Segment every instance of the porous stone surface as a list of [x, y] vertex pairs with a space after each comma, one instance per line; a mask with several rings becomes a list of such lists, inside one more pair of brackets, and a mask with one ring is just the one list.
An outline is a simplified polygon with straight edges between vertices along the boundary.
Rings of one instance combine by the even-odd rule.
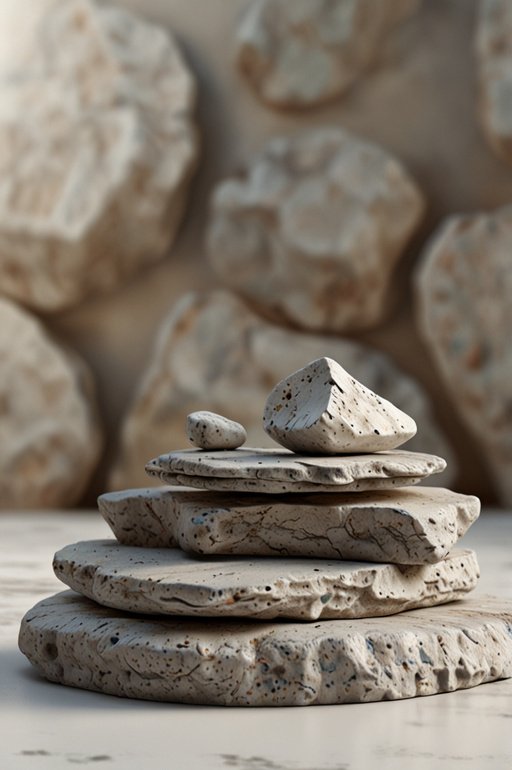
[[443, 558], [479, 515], [480, 505], [478, 498], [434, 487], [403, 488], [395, 491], [311, 495], [233, 495], [167, 487], [163, 488], [141, 488], [103, 494], [98, 499], [99, 510], [118, 540], [125, 545], [147, 547], [178, 547], [188, 552], [215, 555], [279, 556], [338, 559], [405, 564], [435, 563]]
[[93, 378], [86, 364], [73, 352], [60, 346], [46, 331], [40, 322], [8, 300], [0, 299], [0, 508], [50, 508], [71, 506], [79, 500], [99, 458], [103, 442], [97, 411]]
[[196, 411], [187, 416], [187, 434], [189, 439], [196, 447], [213, 450], [218, 449], [236, 449], [245, 443], [247, 436], [245, 429], [242, 425], [223, 416], [209, 411]]
[[185, 423], [188, 412], [200, 409], [210, 409], [240, 422], [247, 428], [249, 446], [276, 446], [263, 429], [261, 418], [268, 393], [277, 382], [307, 361], [326, 355], [338, 361], [359, 380], [412, 416], [418, 425], [418, 435], [407, 443], [407, 448], [440, 455], [448, 461], [448, 468], [434, 482], [450, 487], [456, 468], [455, 458], [432, 412], [428, 396], [419, 384], [401, 371], [390, 358], [364, 344], [332, 337], [295, 332], [272, 325], [260, 319], [232, 294], [218, 290], [210, 293], [185, 295], [163, 323], [146, 372], [140, 382], [122, 429], [121, 451], [110, 479], [110, 487], [115, 489], [148, 485], [143, 467], [150, 457], [187, 445]]
[[512, 159], [512, 109], [510, 95], [512, 91], [512, 6], [508, 0], [479, 0], [476, 45], [480, 99], [480, 116], [489, 143], [497, 155], [510, 163]]
[[492, 474], [503, 504], [512, 504], [512, 410], [511, 406], [512, 350], [509, 333], [512, 328], [512, 262], [510, 258], [510, 245], [512, 241], [512, 205], [493, 212], [451, 217], [441, 227], [427, 249], [418, 273], [418, 319], [420, 330], [428, 346], [453, 405], [474, 435]]
[[256, 305], [272, 319], [310, 330], [338, 332], [372, 327], [380, 321], [388, 306], [388, 291], [393, 270], [422, 217], [424, 208], [423, 196], [403, 166], [383, 149], [335, 127], [320, 127], [289, 137], [272, 138], [240, 176], [219, 182], [213, 193], [207, 236], [207, 247], [211, 263], [225, 284]]
[[113, 540], [92, 540], [66, 546], [55, 554], [53, 568], [58, 578], [72, 589], [103, 605], [131, 612], [209, 617], [247, 617], [263, 619], [282, 617], [300, 619], [373, 617], [394, 614], [407, 609], [444, 603], [458, 598], [475, 587], [479, 574], [475, 553], [468, 550], [456, 550], [434, 565], [400, 565], [306, 559], [264, 558], [198, 559], [178, 549], [139, 548], [121, 545]]
[[150, 476], [161, 479], [165, 484], [181, 486], [202, 490], [258, 494], [315, 493], [342, 493], [378, 490], [387, 490], [417, 484], [424, 480], [420, 477], [414, 476], [395, 476], [391, 478], [370, 478], [348, 482], [341, 487], [340, 484], [314, 483], [303, 481], [298, 482], [270, 480], [265, 479], [212, 477], [168, 472], [160, 473], [156, 467], [149, 464], [145, 467]]
[[234, 622], [217, 619], [143, 618], [104, 608], [67, 590], [40, 602], [23, 617], [19, 639], [20, 649], [43, 676], [54, 682], [115, 695], [162, 701], [235, 706], [297, 706], [394, 700], [464, 689], [512, 676], [512, 602], [488, 596], [471, 597], [452, 605], [415, 610], [391, 617], [350, 620], [326, 620], [320, 623], [268, 623]]
[[29, 53], [0, 76], [0, 292], [40, 311], [56, 311], [71, 306], [93, 292], [112, 289], [133, 272], [163, 257], [173, 239], [182, 216], [188, 183], [197, 157], [197, 138], [191, 115], [195, 99], [195, 84], [176, 44], [165, 29], [149, 24], [124, 10], [91, 0], [55, 0], [38, 19]]
[[296, 455], [286, 450], [242, 448], [234, 451], [212, 452], [201, 450], [180, 450], [162, 455], [146, 464], [147, 472], [165, 482], [194, 487], [272, 493], [312, 491], [364, 491], [368, 489], [385, 489], [417, 483], [423, 478], [444, 469], [445, 461], [441, 458], [423, 453], [399, 450], [369, 454], [334, 456], [318, 456]]
[[417, 429], [413, 419], [356, 380], [334, 360], [324, 357], [312, 362], [288, 376], [276, 385], [267, 399], [263, 419], [264, 429], [278, 443], [292, 451], [316, 454], [331, 454], [375, 452], [397, 448], [415, 435]]
[[383, 3], [376, 3], [372, 0], [278, 0], [255, 0], [249, 6], [237, 31], [236, 46], [237, 63], [244, 75], [263, 101], [275, 107], [306, 108], [333, 98], [343, 93], [375, 59], [389, 32], [402, 20], [416, 10], [419, 3], [415, 0], [387, 0]]

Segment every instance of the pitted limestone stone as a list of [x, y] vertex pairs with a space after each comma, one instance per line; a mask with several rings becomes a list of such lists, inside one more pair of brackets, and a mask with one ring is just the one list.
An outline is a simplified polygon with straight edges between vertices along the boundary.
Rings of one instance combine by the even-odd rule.
[[118, 541], [125, 545], [148, 547], [178, 547], [189, 552], [215, 555], [282, 556], [357, 560], [406, 564], [434, 563], [443, 558], [479, 515], [480, 505], [478, 498], [432, 487], [405, 488], [395, 491], [275, 496], [208, 493], [168, 487], [164, 488], [143, 488], [103, 494], [98, 500], [100, 512], [111, 528]]
[[49, 335], [39, 320], [7, 299], [0, 300], [0, 508], [35, 509], [70, 506], [78, 502], [99, 460], [103, 443], [92, 374], [83, 360], [71, 350], [63, 347]]
[[395, 700], [463, 689], [512, 676], [512, 602], [487, 596], [468, 598], [453, 605], [411, 611], [389, 618], [323, 621], [319, 623], [262, 623], [170, 618], [143, 618], [104, 608], [67, 590], [40, 602], [23, 617], [19, 640], [20, 649], [49, 681], [119, 696], [161, 701], [236, 706], [297, 706]]
[[187, 416], [187, 434], [190, 441], [196, 446], [203, 449], [236, 449], [245, 443], [247, 436], [245, 429], [241, 424], [218, 414], [208, 411], [196, 411]]
[[167, 483], [204, 489], [266, 493], [305, 492], [365, 491], [369, 489], [386, 489], [418, 483], [421, 479], [445, 469], [445, 460], [433, 455], [403, 450], [394, 450], [370, 454], [335, 456], [315, 456], [297, 455], [285, 450], [243, 448], [234, 451], [212, 452], [200, 450], [180, 450], [159, 456], [146, 465], [147, 473]]
[[253, 0], [249, 5], [237, 32], [236, 58], [242, 72], [264, 102], [276, 107], [308, 108], [341, 95], [376, 58], [388, 35], [397, 24], [416, 10], [419, 4], [417, 0], [388, 0], [376, 3], [372, 0], [308, 0], [300, 2], [287, 0]]
[[312, 362], [285, 378], [274, 387], [266, 402], [263, 421], [265, 430], [275, 441], [291, 451], [318, 454], [369, 453], [397, 448], [416, 434], [416, 425], [413, 419], [390, 403], [357, 381], [334, 360], [324, 357]]
[[92, 540], [67, 546], [55, 554], [53, 565], [56, 576], [72, 589], [103, 605], [131, 612], [209, 617], [247, 617], [263, 619], [282, 617], [300, 619], [371, 617], [394, 614], [407, 609], [444, 603], [460, 598], [475, 587], [479, 574], [475, 553], [468, 550], [455, 551], [434, 565], [400, 565], [306, 559], [262, 558], [197, 559], [178, 549], [149, 549], [119, 545], [115, 540]]
[[512, 408], [511, 404], [512, 350], [509, 333], [512, 328], [512, 261], [510, 257], [510, 247], [512, 240], [512, 206], [508, 205], [494, 211], [455, 216], [447, 219], [429, 244], [418, 273], [418, 317], [420, 330], [431, 352], [440, 376], [456, 410], [474, 436], [483, 458], [493, 475], [498, 493], [503, 504], [512, 505]]

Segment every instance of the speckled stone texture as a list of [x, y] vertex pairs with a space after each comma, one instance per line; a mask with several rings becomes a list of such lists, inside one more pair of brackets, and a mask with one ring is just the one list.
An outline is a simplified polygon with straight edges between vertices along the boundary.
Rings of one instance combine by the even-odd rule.
[[310, 360], [326, 355], [338, 361], [359, 380], [412, 416], [418, 426], [419, 435], [408, 442], [407, 448], [443, 456], [449, 465], [434, 483], [451, 486], [456, 469], [456, 461], [431, 408], [428, 396], [421, 386], [396, 366], [391, 359], [367, 345], [333, 337], [301, 333], [271, 325], [254, 314], [239, 300], [228, 292], [216, 291], [202, 294], [187, 294], [177, 305], [162, 324], [148, 368], [137, 387], [134, 399], [123, 424], [119, 455], [109, 481], [110, 489], [148, 485], [143, 466], [149, 458], [187, 445], [185, 426], [188, 413], [200, 409], [209, 409], [241, 422], [247, 429], [249, 446], [273, 446], [273, 442], [263, 429], [261, 418], [268, 393], [278, 381]]
[[423, 216], [424, 197], [401, 163], [380, 147], [335, 127], [320, 127], [289, 137], [271, 138], [242, 174], [219, 183], [213, 192], [207, 238], [207, 248], [212, 265], [224, 283], [258, 306], [262, 312], [278, 321], [310, 330], [340, 332], [373, 327], [380, 322], [389, 308], [388, 293], [392, 273]]
[[8, 300], [0, 300], [0, 508], [33, 509], [70, 506], [78, 502], [100, 457], [103, 442], [92, 375], [85, 363], [74, 352], [59, 345], [46, 331], [40, 321]]
[[397, 448], [415, 435], [417, 429], [413, 419], [356, 380], [334, 360], [324, 357], [312, 362], [285, 378], [274, 387], [266, 402], [263, 420], [265, 430], [275, 441], [293, 452], [317, 454], [369, 453]]
[[512, 5], [509, 0], [480, 0], [479, 5], [476, 40], [480, 97], [480, 115], [485, 132], [490, 145], [497, 155], [512, 164], [512, 104], [510, 96], [512, 87]]
[[217, 620], [142, 618], [104, 608], [73, 593], [64, 592], [39, 602], [23, 619], [19, 639], [20, 648], [41, 674], [51, 681], [118, 696], [209, 705], [254, 706], [296, 706], [396, 700], [463, 689], [512, 676], [512, 602], [485, 596], [466, 599], [456, 604], [407, 612], [391, 618], [325, 621], [318, 623], [239, 623]]
[[180, 450], [162, 455], [146, 464], [147, 473], [167, 483], [200, 488], [233, 491], [250, 491], [268, 493], [323, 491], [365, 491], [369, 489], [386, 489], [418, 483], [422, 478], [441, 471], [445, 468], [445, 461], [437, 456], [400, 449], [370, 454], [335, 456], [318, 456], [296, 455], [286, 450], [242, 448], [234, 451], [212, 452], [201, 450]]
[[103, 605], [130, 612], [208, 617], [246, 617], [262, 620], [280, 618], [303, 619], [372, 617], [395, 614], [408, 609], [445, 603], [461, 597], [475, 587], [479, 574], [475, 553], [468, 550], [456, 550], [434, 565], [411, 566], [305, 559], [265, 558], [197, 559], [178, 549], [147, 549], [120, 545], [114, 540], [82, 541], [63, 548], [55, 554], [53, 565], [56, 576], [69, 587]]
[[195, 83], [176, 44], [166, 30], [145, 22], [123, 9], [91, 0], [55, 0], [39, 18], [28, 54], [0, 76], [0, 292], [40, 311], [59, 311], [75, 304], [90, 294], [115, 288], [128, 276], [166, 255], [181, 220], [187, 189], [198, 151], [196, 132], [191, 116], [195, 100]]
[[478, 498], [432, 487], [405, 488], [395, 491], [308, 495], [243, 495], [201, 492], [170, 487], [135, 489], [101, 495], [98, 500], [99, 510], [118, 540], [125, 545], [148, 547], [178, 547], [193, 553], [216, 555], [281, 556], [354, 560], [408, 564], [434, 563], [443, 558], [479, 515], [480, 505]]
[[255, 0], [249, 6], [237, 31], [236, 44], [237, 63], [244, 75], [263, 101], [275, 107], [307, 108], [341, 95], [375, 59], [388, 34], [396, 24], [415, 11], [419, 3], [415, 0], [387, 0], [381, 3], [369, 0]]
[[472, 431], [493, 476], [502, 502], [510, 505], [512, 501], [512, 410], [511, 406], [512, 352], [510, 337], [512, 326], [512, 262], [511, 258], [512, 228], [512, 205], [493, 212], [451, 217], [441, 227], [427, 248], [417, 277], [418, 291], [418, 318], [420, 330], [429, 347], [442, 380], [455, 408], [468, 427]]
[[242, 425], [223, 416], [209, 411], [196, 411], [187, 416], [187, 434], [190, 441], [197, 447], [204, 449], [236, 449], [245, 443], [247, 436], [245, 429]]

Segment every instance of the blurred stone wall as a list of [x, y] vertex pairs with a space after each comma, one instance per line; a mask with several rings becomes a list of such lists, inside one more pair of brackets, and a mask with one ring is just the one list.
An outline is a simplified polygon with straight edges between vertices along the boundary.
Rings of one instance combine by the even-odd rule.
[[393, 313], [377, 328], [354, 336], [390, 354], [400, 367], [423, 384], [432, 396], [438, 420], [453, 443], [461, 471], [456, 487], [494, 501], [494, 493], [477, 441], [470, 437], [444, 393], [430, 357], [417, 332], [413, 312], [411, 273], [424, 242], [446, 214], [492, 208], [512, 200], [512, 170], [494, 157], [485, 142], [477, 118], [476, 77], [473, 47], [475, 4], [474, 0], [425, 0], [420, 11], [395, 32], [374, 66], [347, 94], [325, 106], [299, 112], [272, 110], [262, 105], [240, 77], [233, 64], [234, 29], [245, 2], [230, 0], [120, 0], [117, 3], [173, 30], [199, 83], [198, 116], [202, 140], [202, 156], [183, 226], [169, 256], [162, 263], [137, 276], [116, 293], [89, 300], [76, 309], [47, 319], [47, 326], [84, 356], [95, 372], [99, 388], [100, 406], [108, 437], [105, 458], [87, 494], [86, 503], [105, 487], [107, 471], [115, 453], [119, 426], [149, 356], [158, 324], [185, 291], [219, 286], [205, 258], [204, 236], [210, 192], [217, 181], [243, 167], [272, 135], [290, 134], [311, 126], [329, 124], [340, 125], [383, 146], [403, 162], [426, 196], [428, 209], [422, 225], [395, 272], [393, 288], [395, 300]]

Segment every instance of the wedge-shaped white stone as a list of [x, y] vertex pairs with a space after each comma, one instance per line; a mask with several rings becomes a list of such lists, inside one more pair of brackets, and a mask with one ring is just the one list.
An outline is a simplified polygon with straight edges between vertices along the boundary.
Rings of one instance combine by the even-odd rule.
[[320, 623], [262, 623], [169, 618], [142, 618], [107, 609], [68, 591], [39, 602], [23, 619], [19, 639], [20, 648], [36, 668], [50, 681], [119, 696], [162, 701], [239, 706], [298, 706], [391, 700], [454, 691], [512, 676], [512, 602], [485, 596], [466, 599], [456, 604], [412, 611], [390, 618], [324, 621]]
[[146, 547], [179, 547], [185, 551], [213, 555], [288, 556], [349, 559], [404, 564], [434, 563], [442, 559], [479, 515], [480, 505], [478, 498], [432, 487], [420, 487], [393, 491], [306, 495], [237, 495], [168, 488], [142, 488], [104, 494], [98, 500], [100, 512], [111, 528], [118, 541], [126, 545]]
[[[168, 484], [194, 488], [200, 490], [220, 492], [260, 494], [311, 493], [339, 493], [341, 487], [336, 484], [320, 484], [305, 482], [277, 481], [264, 479], [236, 478], [219, 478], [167, 473], [161, 476]], [[388, 490], [417, 484], [422, 481], [422, 477], [403, 477], [397, 476], [392, 478], [371, 478], [350, 482], [342, 487], [343, 493], [350, 492]], [[159, 477], [158, 473], [150, 472], [151, 475]]]
[[434, 565], [412, 566], [307, 559], [261, 558], [197, 559], [178, 549], [149, 549], [119, 545], [115, 540], [91, 540], [67, 546], [56, 553], [53, 564], [56, 575], [69, 587], [103, 605], [132, 612], [211, 617], [247, 617], [266, 619], [281, 617], [301, 619], [371, 617], [394, 614], [407, 609], [444, 603], [458, 598], [475, 587], [479, 574], [475, 553], [468, 550], [455, 551]]
[[203, 489], [265, 493], [360, 491], [386, 489], [414, 484], [431, 474], [443, 471], [446, 466], [445, 461], [437, 456], [403, 450], [356, 455], [332, 456], [315, 456], [295, 455], [285, 450], [268, 450], [244, 448], [232, 451], [217, 452], [197, 450], [181, 450], [162, 455], [146, 464], [148, 474], [159, 478], [166, 483]]
[[216, 413], [208, 411], [196, 411], [187, 416], [187, 434], [189, 439], [195, 446], [205, 449], [236, 449], [245, 443], [247, 436], [245, 429], [241, 424]]
[[416, 434], [416, 425], [413, 419], [390, 403], [361, 384], [332, 359], [324, 357], [312, 362], [287, 377], [277, 384], [268, 397], [265, 408], [263, 422], [266, 432], [281, 445], [295, 452], [330, 454], [373, 452], [395, 449]]

